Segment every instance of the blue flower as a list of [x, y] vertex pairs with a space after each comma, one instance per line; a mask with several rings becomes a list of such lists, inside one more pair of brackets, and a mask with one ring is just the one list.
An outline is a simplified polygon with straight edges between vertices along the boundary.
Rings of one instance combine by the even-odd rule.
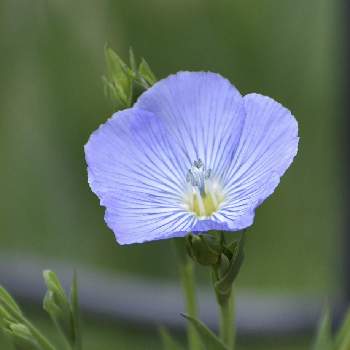
[[253, 222], [255, 210], [274, 190], [296, 154], [298, 146], [298, 125], [291, 112], [270, 98], [255, 93], [242, 96], [230, 82], [217, 74], [202, 72], [180, 72], [160, 81], [143, 93], [132, 108], [116, 113], [93, 133], [85, 147], [89, 183], [92, 190], [99, 198], [101, 205], [106, 207], [105, 221], [115, 234], [120, 245], [183, 236], [188, 233], [212, 230], [237, 231], [250, 226]]

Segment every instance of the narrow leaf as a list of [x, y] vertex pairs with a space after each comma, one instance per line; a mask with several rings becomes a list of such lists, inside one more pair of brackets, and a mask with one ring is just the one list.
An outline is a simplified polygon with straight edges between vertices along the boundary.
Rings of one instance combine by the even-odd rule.
[[222, 342], [207, 326], [197, 319], [185, 314], [181, 314], [183, 317], [187, 319], [190, 323], [194, 325], [201, 337], [202, 342], [205, 347], [205, 349], [210, 350], [229, 350]]

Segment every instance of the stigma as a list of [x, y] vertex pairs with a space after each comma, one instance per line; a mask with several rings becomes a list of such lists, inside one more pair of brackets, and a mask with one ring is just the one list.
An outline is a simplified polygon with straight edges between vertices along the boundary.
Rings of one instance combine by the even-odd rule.
[[198, 161], [194, 161], [186, 176], [186, 180], [188, 184], [184, 199], [186, 209], [201, 218], [209, 217], [218, 211], [224, 199], [224, 194], [219, 181], [213, 175], [211, 169], [207, 169], [201, 159], [196, 160]]

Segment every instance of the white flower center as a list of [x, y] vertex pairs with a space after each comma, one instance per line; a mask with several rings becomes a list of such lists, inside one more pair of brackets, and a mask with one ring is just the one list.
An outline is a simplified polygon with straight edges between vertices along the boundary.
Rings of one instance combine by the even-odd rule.
[[193, 163], [187, 174], [186, 179], [189, 185], [184, 197], [185, 208], [199, 217], [208, 217], [219, 210], [220, 206], [224, 200], [224, 194], [220, 182], [212, 176], [212, 170], [206, 168], [201, 159], [199, 159]]

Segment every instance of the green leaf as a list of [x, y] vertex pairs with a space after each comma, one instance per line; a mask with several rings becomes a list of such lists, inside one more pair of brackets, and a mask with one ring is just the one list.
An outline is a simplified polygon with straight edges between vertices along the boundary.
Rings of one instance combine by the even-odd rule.
[[172, 337], [165, 327], [160, 327], [159, 330], [164, 350], [181, 350], [181, 348], [177, 343]]
[[349, 350], [350, 348], [350, 309], [349, 309], [346, 314], [339, 330], [337, 333], [335, 341], [335, 349], [338, 350]]
[[138, 70], [141, 77], [151, 86], [155, 84], [157, 80], [149, 65], [143, 57], [139, 66], [139, 70]]
[[207, 326], [197, 319], [185, 314], [181, 314], [183, 317], [187, 319], [190, 323], [194, 325], [201, 337], [202, 342], [205, 347], [205, 349], [210, 350], [229, 350], [222, 342]]
[[331, 329], [331, 321], [330, 312], [328, 308], [327, 308], [324, 313], [324, 314], [319, 323], [316, 338], [312, 349], [315, 350], [333, 350], [333, 343]]

